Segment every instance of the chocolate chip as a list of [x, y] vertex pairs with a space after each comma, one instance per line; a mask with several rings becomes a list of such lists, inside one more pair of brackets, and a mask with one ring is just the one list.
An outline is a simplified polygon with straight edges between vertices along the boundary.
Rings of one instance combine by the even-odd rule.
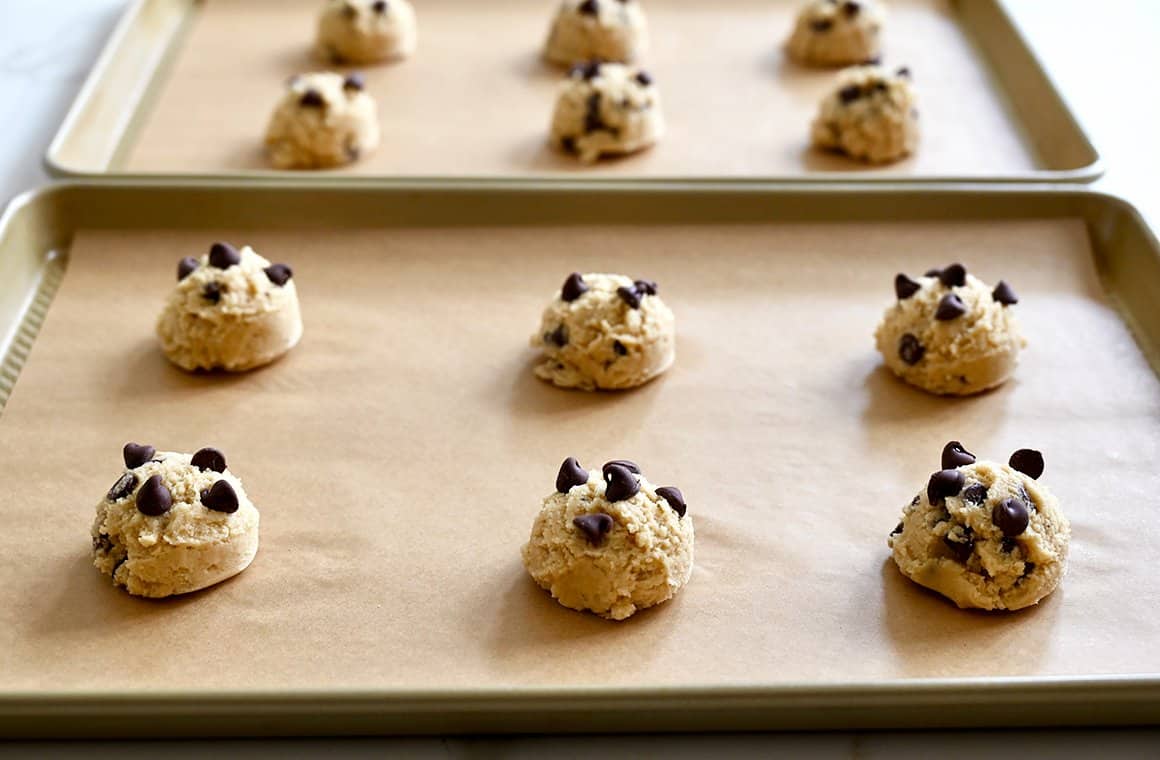
[[976, 483], [965, 488], [961, 495], [964, 502], [969, 504], [980, 505], [984, 503], [988, 495], [988, 490], [986, 486], [980, 483]]
[[973, 553], [975, 544], [973, 540], [969, 540], [966, 542], [957, 542], [952, 540], [948, 537], [944, 537], [943, 542], [952, 552], [959, 562], [966, 563]]
[[913, 334], [907, 333], [900, 338], [898, 349], [899, 357], [907, 364], [912, 366], [918, 363], [923, 357], [925, 353], [925, 349]]
[[920, 503], [921, 499], [921, 493], [914, 496], [911, 502], [911, 506], [916, 506]]
[[344, 151], [348, 160], [353, 162], [358, 160], [361, 155], [361, 151], [358, 145], [352, 141], [349, 141], [344, 144]]
[[944, 469], [933, 474], [928, 483], [927, 494], [929, 502], [933, 505], [942, 505], [947, 497], [958, 495], [962, 490], [965, 480], [965, 475], [958, 469]]
[[201, 297], [210, 303], [216, 304], [220, 301], [222, 292], [221, 286], [215, 282], [210, 282], [205, 285], [202, 290]]
[[634, 462], [630, 460], [620, 459], [616, 459], [605, 463], [602, 467], [602, 473], [607, 478], [609, 468], [612, 466], [620, 466], [636, 474], [641, 474], [641, 468]]
[[216, 242], [211, 246], [208, 260], [210, 266], [224, 270], [241, 263], [241, 256], [238, 250], [228, 243], [222, 242]]
[[967, 307], [958, 295], [954, 293], [949, 293], [941, 299], [935, 313], [935, 319], [941, 321], [949, 321], [957, 318], [967, 313]]
[[1045, 468], [1045, 463], [1042, 455], [1039, 451], [1028, 449], [1020, 449], [1013, 453], [1009, 461], [1009, 465], [1014, 469], [1027, 475], [1036, 481], [1041, 476]]
[[202, 471], [211, 470], [222, 474], [226, 469], [226, 461], [223, 453], [216, 449], [211, 447], [205, 447], [196, 452], [191, 459], [191, 464]]
[[601, 93], [595, 92], [588, 97], [586, 104], [586, 109], [584, 129], [586, 134], [605, 129], [600, 110]]
[[909, 68], [904, 66], [897, 69], [896, 72], [896, 76], [906, 78], [911, 78], [911, 72]]
[[621, 299], [633, 309], [639, 309], [641, 305], [641, 293], [633, 287], [622, 287], [618, 288], [617, 292]]
[[881, 56], [875, 56], [865, 59], [862, 63], [862, 65], [875, 66], [881, 63]]
[[819, 19], [811, 22], [809, 27], [816, 32], [825, 32], [831, 29], [833, 25], [832, 19]]
[[178, 281], [182, 281], [199, 267], [199, 261], [192, 257], [184, 257], [179, 261], [177, 273]]
[[895, 278], [894, 285], [895, 292], [898, 300], [905, 300], [911, 297], [921, 288], [921, 284], [911, 279], [903, 273], [898, 273]]
[[111, 551], [115, 546], [108, 535], [104, 533], [99, 533], [98, 536], [92, 537], [92, 547], [94, 551], [104, 555]]
[[582, 468], [578, 461], [573, 457], [569, 457], [564, 460], [559, 469], [556, 481], [556, 490], [561, 493], [567, 493], [574, 486], [583, 485], [587, 483], [588, 479], [588, 472]]
[[172, 496], [169, 490], [163, 483], [160, 475], [152, 475], [139, 489], [136, 502], [138, 511], [149, 516], [159, 516], [170, 510], [172, 506]]
[[661, 487], [656, 489], [657, 495], [663, 498], [678, 515], [679, 518], [683, 518], [687, 511], [687, 506], [682, 494], [678, 488], [674, 487]]
[[201, 491], [200, 496], [201, 503], [210, 510], [226, 513], [235, 513], [239, 507], [239, 502], [235, 490], [226, 480], [219, 480], [210, 488]]
[[107, 501], [117, 501], [129, 495], [136, 486], [138, 482], [136, 475], [132, 473], [124, 473], [109, 490], [106, 496]]
[[616, 354], [620, 356], [625, 356], [628, 352], [626, 347], [619, 340], [615, 340], [613, 345], [613, 349]]
[[861, 87], [857, 85], [851, 85], [841, 88], [838, 92], [838, 97], [842, 103], [847, 104], [852, 102], [860, 98], [862, 93]]
[[1014, 537], [1020, 535], [1027, 529], [1029, 522], [1029, 513], [1026, 505], [1020, 499], [1008, 498], [995, 505], [992, 511], [992, 521], [1002, 532], [1007, 537]]
[[941, 459], [941, 467], [944, 469], [952, 469], [972, 464], [976, 462], [976, 457], [971, 453], [965, 449], [959, 441], [951, 441], [947, 443], [942, 452]]
[[578, 152], [577, 149], [574, 137], [569, 136], [561, 139], [561, 149], [568, 153], [574, 154]]
[[376, 0], [371, 7], [373, 11], [379, 14], [385, 14], [388, 8], [388, 3], [384, 0]]
[[879, 92], [885, 92], [888, 88], [887, 84], [883, 81], [876, 81], [873, 86], [874, 91]]
[[925, 277], [940, 277], [942, 269], [930, 269], [923, 273]]
[[963, 265], [957, 263], [949, 266], [941, 270], [937, 275], [944, 286], [948, 287], [961, 287], [965, 285], [967, 272]]
[[606, 483], [606, 499], [611, 502], [626, 500], [637, 494], [640, 489], [639, 480], [632, 470], [620, 464], [610, 463], [603, 468], [603, 472]]
[[561, 290], [561, 296], [564, 301], [569, 302], [573, 301], [589, 290], [580, 273], [574, 271], [565, 281]]
[[581, 14], [594, 16], [598, 14], [598, 4], [597, 0], [586, 0], [577, 7], [577, 11]]
[[638, 279], [634, 281], [634, 288], [643, 295], [648, 295], [653, 296], [657, 295], [659, 289], [657, 283], [654, 281]]
[[351, 91], [357, 92], [365, 90], [365, 78], [361, 73], [353, 72], [344, 77], [343, 86], [344, 91]]
[[635, 79], [638, 84], [645, 87], [652, 85], [654, 80], [648, 72], [641, 70], [636, 74]]
[[293, 274], [292, 268], [285, 264], [277, 263], [265, 268], [263, 270], [269, 280], [276, 286], [282, 287], [292, 278]]
[[345, 3], [342, 9], [343, 16], [349, 19], [354, 19], [357, 15], [357, 9], [352, 5], [348, 3]]
[[843, 11], [848, 18], [854, 18], [861, 12], [862, 8], [860, 3], [855, 0], [847, 0], [842, 7]]
[[320, 93], [316, 90], [311, 88], [301, 95], [299, 99], [299, 105], [303, 107], [325, 107], [325, 101]]
[[598, 513], [578, 516], [573, 519], [573, 523], [585, 536], [588, 543], [594, 546], [600, 546], [603, 542], [605, 537], [611, 530], [613, 526], [613, 520], [610, 515], [603, 513]]
[[1001, 550], [1006, 553], [1011, 553], [1014, 549], [1018, 547], [1018, 543], [1014, 538], [1004, 537], [1001, 541]]
[[1005, 306], [1013, 305], [1018, 303], [1018, 298], [1012, 287], [1002, 280], [996, 286], [992, 293], [993, 300]]
[[904, 523], [900, 521], [895, 528], [891, 531], [890, 535], [897, 535], [901, 534], [904, 530]]
[[560, 348], [568, 344], [569, 338], [568, 331], [565, 325], [561, 324], [548, 336], [550, 341]]
[[123, 451], [123, 459], [126, 467], [130, 469], [134, 469], [144, 464], [154, 457], [156, 451], [155, 447], [148, 445], [141, 445], [131, 442], [124, 444]]
[[1034, 571], [1036, 567], [1035, 563], [1029, 562], [1024, 562], [1024, 569], [1020, 579], [1027, 577]]

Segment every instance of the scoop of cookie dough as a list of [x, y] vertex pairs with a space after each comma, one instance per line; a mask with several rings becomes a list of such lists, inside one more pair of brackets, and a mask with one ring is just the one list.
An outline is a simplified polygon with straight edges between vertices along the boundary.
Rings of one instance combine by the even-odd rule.
[[800, 10], [792, 33], [786, 44], [786, 51], [792, 59], [805, 65], [830, 67], [871, 62], [880, 57], [880, 36], [884, 14], [879, 4], [873, 0], [808, 0]]
[[639, 610], [667, 601], [688, 582], [693, 566], [694, 527], [681, 492], [675, 487], [655, 487], [644, 477], [636, 463], [620, 459], [606, 463], [600, 471], [586, 472], [574, 458], [565, 459], [556, 478], [556, 492], [545, 498], [522, 554], [524, 565], [534, 580], [566, 608], [591, 611], [607, 619], [624, 620]]
[[927, 485], [904, 510], [901, 521], [887, 539], [901, 573], [917, 583], [942, 594], [962, 608], [993, 610], [1017, 610], [1037, 603], [1057, 588], [1065, 572], [1071, 528], [1055, 497], [1036, 481], [1045, 469], [1041, 453], [1025, 448], [1013, 453], [1008, 465], [978, 460], [955, 440], [945, 446], [940, 470], [932, 475]]
[[623, 275], [592, 273], [587, 274], [573, 273], [565, 281], [560, 291], [543, 312], [539, 331], [531, 337], [531, 346], [543, 350], [543, 359], [535, 369], [535, 375], [560, 387], [593, 390], [627, 389], [644, 384], [669, 368], [675, 359], [675, 320], [672, 312], [659, 296], [656, 283], [644, 280], [633, 280]]
[[1015, 372], [1021, 348], [1027, 345], [1011, 307], [1019, 300], [1010, 286], [1002, 281], [992, 288], [968, 273], [960, 263], [941, 270], [934, 268], [915, 281], [901, 273], [895, 277], [896, 303], [887, 309], [875, 333], [877, 347], [891, 371], [907, 382], [932, 393], [946, 395], [968, 395], [978, 393], [1002, 384]]
[[919, 139], [918, 112], [915, 106], [916, 98], [908, 69], [902, 68], [893, 74], [878, 66], [859, 66], [840, 72], [836, 88], [823, 99], [811, 129], [812, 142], [817, 148], [841, 152], [853, 158], [872, 163], [886, 163], [896, 161], [910, 154], [916, 149]]
[[295, 285], [290, 267], [284, 264], [272, 264], [247, 246], [239, 251], [226, 242], [212, 245], [209, 253], [199, 259], [188, 257], [178, 263], [178, 285], [169, 296], [156, 328], [163, 352], [174, 364], [188, 371], [223, 369], [229, 371], [245, 371], [272, 362], [297, 344], [303, 331]]
[[126, 469], [97, 506], [91, 534], [95, 567], [132, 595], [157, 598], [187, 593], [213, 585], [246, 570], [257, 552], [259, 540], [259, 513], [247, 497], [240, 480], [227, 469], [224, 455], [214, 448], [204, 448], [193, 454], [155, 451], [154, 447], [129, 443], [122, 449]]
[[269, 161], [279, 169], [318, 169], [335, 167], [353, 162], [375, 150], [379, 144], [380, 132], [375, 101], [365, 92], [364, 79], [358, 74], [343, 75], [323, 72], [303, 74], [292, 77], [270, 120], [265, 139]]
[[591, 60], [628, 62], [639, 58], [647, 46], [647, 31], [644, 13], [638, 0], [562, 0], [552, 24], [545, 50], [545, 58], [551, 62], [564, 65]]
[[554, 147], [579, 156], [581, 162], [592, 163], [603, 155], [619, 155], [633, 153], [651, 146], [661, 139], [665, 130], [659, 93], [651, 76], [645, 71], [626, 65], [593, 62], [574, 66], [561, 88], [553, 114], [550, 139]]
[[414, 52], [417, 41], [417, 30], [415, 14], [409, 0], [328, 0], [319, 17], [316, 45], [317, 53], [322, 60], [338, 64], [350, 63], [366, 64], [406, 58]]

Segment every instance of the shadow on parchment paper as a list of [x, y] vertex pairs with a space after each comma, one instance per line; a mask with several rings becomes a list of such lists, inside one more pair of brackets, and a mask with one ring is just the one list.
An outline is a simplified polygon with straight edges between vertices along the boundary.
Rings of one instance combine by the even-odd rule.
[[[871, 425], [898, 423], [907, 423], [913, 420], [922, 420], [924, 425], [936, 425], [942, 420], [949, 421], [960, 418], [964, 411], [980, 404], [997, 400], [1001, 403], [1019, 381], [1013, 378], [1000, 387], [976, 395], [963, 397], [934, 395], [910, 385], [896, 376], [883, 364], [877, 353], [858, 362], [853, 371], [861, 375], [867, 402], [862, 414], [863, 420]], [[977, 429], [980, 422], [985, 421], [981, 417], [972, 419], [972, 427]], [[993, 419], [996, 426], [1000, 423], [999, 417], [994, 415]], [[896, 434], [897, 430], [889, 430], [890, 434]]]
[[520, 77], [535, 81], [563, 81], [571, 67], [552, 64], [543, 58], [543, 48], [537, 48], [521, 52], [514, 60], [512, 71]]
[[105, 382], [117, 389], [112, 395], [117, 398], [133, 398], [150, 395], [172, 398], [175, 393], [200, 394], [209, 387], [227, 387], [242, 383], [252, 383], [284, 362], [292, 361], [293, 350], [270, 364], [245, 372], [186, 372], [175, 365], [166, 358], [155, 339], [150, 338], [139, 342], [119, 366], [116, 374], [105, 378]]
[[[663, 375], [638, 388], [625, 391], [600, 391], [592, 392], [560, 388], [534, 375], [534, 367], [539, 363], [540, 355], [520, 353], [510, 364], [509, 370], [498, 373], [501, 382], [498, 391], [504, 397], [503, 402], [516, 417], [539, 417], [544, 415], [579, 414], [599, 408], [621, 405], [625, 410], [630, 399], [651, 395], [649, 390], [658, 387], [665, 379]], [[624, 429], [631, 428], [626, 419]]]
[[[267, 126], [263, 122], [258, 128], [255, 139], [251, 141], [239, 142], [229, 148], [224, 160], [225, 165], [234, 169], [271, 170], [276, 168], [267, 160], [263, 138]], [[300, 174], [305, 177], [320, 173], [326, 174], [335, 172], [333, 170], [283, 170]]]

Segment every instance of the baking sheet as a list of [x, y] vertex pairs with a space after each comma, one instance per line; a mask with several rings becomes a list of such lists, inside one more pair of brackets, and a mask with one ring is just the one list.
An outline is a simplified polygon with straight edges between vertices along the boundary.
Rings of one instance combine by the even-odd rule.
[[[1077, 155], [1074, 123], [1057, 101], [1041, 101], [1052, 89], [991, 2], [969, 9], [947, 0], [891, 0], [885, 32], [885, 64], [911, 67], [920, 93], [924, 140], [916, 155], [890, 167], [874, 167], [809, 148], [808, 133], [820, 99], [832, 87], [835, 71], [806, 69], [784, 60], [780, 45], [790, 30], [798, 2], [759, 0], [653, 0], [647, 4], [653, 45], [644, 60], [660, 86], [670, 133], [656, 149], [587, 167], [550, 149], [545, 139], [561, 70], [540, 61], [540, 53], [556, 3], [546, 0], [508, 0], [498, 4], [469, 0], [425, 0], [417, 6], [421, 39], [416, 56], [398, 65], [362, 67], [382, 114], [383, 138], [380, 150], [350, 168], [294, 174], [300, 178], [388, 176], [395, 177], [715, 178], [740, 179], [827, 177], [852, 172], [856, 178], [1021, 177], [1040, 170], [1076, 170], [1096, 159]], [[124, 145], [119, 172], [219, 174], [267, 170], [261, 140], [272, 108], [290, 74], [324, 67], [311, 56], [317, 0], [209, 0], [199, 4], [154, 102]], [[969, 17], [1006, 67], [1001, 81], [995, 78], [963, 28]], [[1004, 98], [1003, 87], [1016, 88], [1027, 107], [1018, 118]], [[1033, 127], [1028, 137], [1021, 119]]]

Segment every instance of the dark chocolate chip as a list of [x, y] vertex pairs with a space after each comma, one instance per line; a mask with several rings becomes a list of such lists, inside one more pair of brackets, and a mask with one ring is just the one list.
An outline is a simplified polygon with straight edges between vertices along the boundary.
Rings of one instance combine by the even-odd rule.
[[352, 162], [358, 160], [361, 155], [361, 150], [357, 144], [352, 139], [344, 144], [344, 151], [348, 160]]
[[553, 332], [549, 334], [549, 338], [556, 346], [561, 347], [567, 345], [569, 338], [567, 327], [563, 324], [560, 324]]
[[613, 345], [613, 349], [616, 354], [620, 356], [625, 356], [628, 352], [626, 347], [619, 340], [615, 340]]
[[903, 273], [896, 274], [894, 284], [895, 292], [898, 300], [905, 300], [911, 297], [921, 288], [921, 284], [911, 279]]
[[914, 496], [911, 502], [911, 506], [916, 506], [920, 503], [921, 499], [921, 493]]
[[622, 287], [618, 288], [617, 292], [621, 299], [633, 309], [639, 309], [641, 305], [641, 293], [634, 287]]
[[862, 63], [864, 65], [871, 65], [875, 66], [880, 64], [882, 60], [880, 56], [876, 56], [865, 59]]
[[561, 296], [564, 301], [570, 302], [575, 300], [589, 290], [580, 273], [574, 272], [568, 276], [563, 285], [561, 291]]
[[561, 139], [561, 149], [568, 153], [573, 154], [578, 153], [574, 137], [569, 136]]
[[1001, 280], [996, 286], [992, 293], [993, 300], [1005, 306], [1013, 305], [1018, 303], [1018, 298], [1016, 294], [1009, 284]]
[[343, 16], [349, 19], [354, 19], [357, 15], [357, 9], [352, 5], [348, 3], [345, 3], [342, 9]]
[[124, 473], [109, 490], [106, 496], [107, 501], [117, 501], [129, 495], [136, 486], [138, 482], [136, 475], [132, 473]]
[[199, 263], [197, 259], [192, 257], [184, 257], [179, 261], [178, 268], [178, 281], [184, 280], [188, 276], [194, 272], [199, 267]]
[[94, 536], [92, 539], [92, 547], [94, 551], [103, 555], [106, 554], [114, 548], [114, 545], [109, 536], [104, 533], [99, 533], [98, 536]]
[[615, 460], [611, 460], [602, 466], [602, 472], [606, 478], [610, 467], [615, 465], [623, 467], [634, 473], [639, 474], [641, 473], [641, 469], [634, 461], [623, 459], [619, 459]]
[[211, 470], [220, 473], [226, 471], [226, 460], [222, 452], [212, 447], [205, 447], [196, 452], [191, 459], [191, 464], [202, 471]]
[[948, 293], [940, 301], [935, 314], [935, 319], [939, 321], [950, 321], [962, 316], [967, 313], [967, 307], [958, 295], [954, 293]]
[[940, 277], [941, 274], [941, 270], [936, 268], [937, 269], [930, 269], [923, 273], [925, 277]]
[[209, 282], [202, 288], [202, 297], [207, 301], [214, 304], [218, 303], [221, 299], [222, 289], [218, 283], [214, 282]]
[[1045, 463], [1042, 455], [1039, 451], [1028, 449], [1020, 449], [1013, 453], [1009, 461], [1009, 465], [1014, 469], [1027, 475], [1033, 479], [1037, 480], [1043, 473], [1045, 468]]
[[992, 511], [992, 521], [1002, 532], [1007, 537], [1014, 537], [1020, 535], [1027, 529], [1029, 522], [1029, 512], [1025, 503], [1019, 499], [1009, 498], [995, 505]]
[[677, 487], [659, 487], [656, 490], [657, 495], [663, 498], [678, 515], [679, 518], [683, 518], [687, 511], [687, 506], [685, 501], [683, 495]]
[[861, 87], [857, 85], [849, 85], [842, 88], [838, 91], [838, 96], [841, 102], [845, 104], [850, 103], [860, 98], [862, 93]]
[[564, 460], [559, 470], [556, 481], [556, 488], [559, 493], [568, 493], [571, 487], [585, 484], [588, 480], [588, 472], [582, 468], [578, 461], [573, 457], [569, 457]]
[[923, 357], [925, 353], [925, 349], [913, 334], [907, 333], [900, 338], [898, 349], [899, 357], [907, 364], [912, 366], [918, 363]]
[[170, 510], [172, 506], [172, 496], [169, 490], [163, 483], [160, 475], [153, 475], [138, 489], [136, 502], [138, 511], [149, 516], [159, 516]]
[[965, 285], [967, 272], [963, 265], [956, 263], [941, 270], [937, 276], [945, 287], [961, 287]]
[[301, 95], [299, 99], [299, 105], [303, 107], [325, 107], [325, 101], [320, 92], [311, 88]]
[[861, 4], [855, 0], [848, 0], [843, 4], [842, 9], [846, 16], [850, 18], [856, 17], [862, 10]]
[[603, 542], [605, 537], [611, 530], [613, 526], [613, 520], [610, 515], [603, 513], [576, 516], [573, 520], [573, 524], [580, 529], [588, 543], [594, 546], [600, 546]]
[[134, 469], [144, 464], [154, 457], [156, 450], [153, 446], [147, 445], [141, 445], [131, 442], [124, 444], [123, 451], [123, 459], [126, 467], [130, 469]]
[[224, 270], [241, 263], [241, 256], [238, 250], [228, 243], [222, 242], [216, 242], [211, 246], [208, 260], [210, 266]]
[[947, 443], [942, 452], [941, 459], [941, 467], [944, 469], [952, 469], [972, 464], [976, 462], [976, 457], [971, 453], [965, 449], [959, 441], [951, 441]]
[[385, 14], [388, 8], [388, 4], [386, 0], [376, 0], [371, 7], [373, 11], [379, 14]]
[[879, 92], [885, 92], [888, 88], [887, 84], [883, 81], [877, 81], [873, 86], [874, 91]]
[[265, 268], [263, 270], [269, 280], [277, 286], [282, 287], [292, 278], [293, 274], [292, 268], [285, 264], [277, 263]]
[[964, 502], [969, 504], [980, 505], [984, 503], [988, 495], [988, 490], [986, 486], [980, 483], [975, 483], [965, 488], [961, 495]]
[[901, 534], [904, 530], [904, 523], [900, 521], [895, 528], [891, 531], [890, 535], [897, 535]]
[[659, 289], [657, 283], [654, 281], [638, 279], [634, 281], [634, 288], [643, 295], [648, 295], [653, 296], [657, 295]]
[[629, 499], [638, 493], [640, 489], [639, 480], [632, 470], [620, 464], [608, 463], [603, 469], [603, 473], [606, 483], [606, 499], [611, 502], [615, 502]]
[[601, 93], [595, 92], [588, 97], [586, 104], [586, 109], [584, 129], [586, 134], [601, 130], [605, 128], [600, 111]]
[[218, 480], [211, 488], [201, 491], [200, 496], [201, 503], [207, 508], [214, 511], [226, 513], [235, 513], [239, 507], [238, 497], [232, 486], [226, 480]]
[[597, 0], [586, 0], [577, 7], [577, 11], [581, 14], [594, 16], [598, 14], [598, 4]]
[[590, 80], [598, 76], [600, 72], [602, 63], [598, 58], [590, 61], [575, 63], [570, 71], [570, 76], [574, 77], [578, 74], [586, 80]]
[[911, 77], [911, 70], [907, 67], [903, 66], [896, 70], [896, 76], [900, 77], [909, 78]]
[[831, 29], [833, 25], [832, 19], [819, 19], [811, 22], [809, 27], [816, 32], [825, 32]]
[[650, 74], [646, 71], [641, 70], [636, 74], [635, 79], [638, 84], [646, 87], [652, 85], [654, 80]]
[[1001, 550], [1006, 553], [1011, 553], [1014, 549], [1018, 547], [1018, 543], [1014, 538], [1004, 537], [1001, 541]]
[[973, 553], [975, 545], [973, 539], [966, 542], [957, 542], [952, 540], [948, 537], [944, 537], [944, 543], [952, 552], [958, 561], [966, 563]]
[[1034, 571], [1036, 567], [1035, 563], [1029, 562], [1024, 562], [1024, 569], [1021, 578], [1026, 578]]
[[927, 494], [929, 502], [933, 505], [942, 505], [947, 497], [957, 495], [961, 492], [966, 478], [961, 471], [956, 469], [945, 469], [932, 474], [928, 483]]
[[343, 88], [346, 91], [354, 91], [356, 92], [365, 90], [365, 78], [361, 73], [353, 72], [344, 77]]

